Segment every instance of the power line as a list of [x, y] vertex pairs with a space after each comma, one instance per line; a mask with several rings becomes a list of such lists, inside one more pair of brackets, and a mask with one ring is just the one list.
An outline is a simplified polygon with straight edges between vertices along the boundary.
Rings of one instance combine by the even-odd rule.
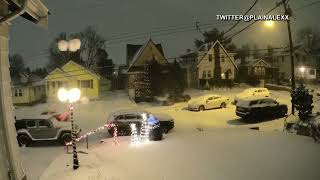
[[[240, 22], [241, 21], [237, 21], [234, 25], [224, 32], [224, 34], [228, 33], [229, 32], [237, 26]], [[251, 11], [253, 7], [257, 4], [258, 0], [255, 0], [255, 1], [251, 7], [246, 11], [244, 15], [248, 15], [246, 14]]]
[[[235, 36], [239, 34], [249, 28], [254, 24], [258, 22], [259, 21], [254, 21], [239, 31], [235, 33], [231, 36], [226, 39], [231, 39]], [[263, 14], [267, 15], [273, 11], [277, 8], [283, 3], [281, 2], [275, 4], [277, 5], [265, 13]]]

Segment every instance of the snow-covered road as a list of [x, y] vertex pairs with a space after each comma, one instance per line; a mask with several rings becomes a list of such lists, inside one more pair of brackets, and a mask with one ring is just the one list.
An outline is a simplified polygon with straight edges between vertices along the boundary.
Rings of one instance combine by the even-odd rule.
[[[155, 104], [142, 104], [136, 105], [129, 100], [125, 92], [121, 91], [114, 92], [111, 92], [104, 96], [103, 100], [77, 105], [75, 114], [76, 118], [76, 122], [81, 128], [83, 132], [87, 132], [104, 124], [109, 113], [113, 111], [122, 109], [140, 107], [144, 108], [151, 112], [158, 113], [166, 113], [175, 118], [175, 127], [171, 133], [183, 133], [194, 132], [198, 128], [208, 129], [215, 128], [238, 128], [259, 126], [261, 130], [281, 130], [283, 126], [283, 119], [269, 121], [257, 124], [247, 124], [241, 121], [240, 118], [235, 115], [235, 106], [231, 105], [224, 109], [217, 109], [200, 112], [194, 112], [185, 110], [187, 103], [179, 103], [173, 106], [162, 106]], [[59, 146], [49, 146], [40, 144], [38, 145], [26, 148], [21, 150], [23, 160], [23, 164], [28, 175], [33, 180], [37, 180], [47, 166], [48, 167], [52, 160], [63, 153], [63, 147]], [[50, 109], [58, 112], [62, 112], [66, 110], [66, 105], [58, 103], [47, 103], [31, 107], [23, 107], [16, 110], [16, 116], [19, 117], [33, 116], [35, 114], [39, 114], [44, 111]], [[227, 91], [226, 90], [210, 91], [188, 90], [187, 93], [194, 97], [210, 93], [225, 95], [232, 99], [233, 99], [235, 95], [244, 89], [235, 88]], [[288, 105], [288, 109], [291, 109], [289, 92], [283, 91], [271, 91], [272, 96], [278, 99], [279, 101]], [[110, 136], [104, 131], [103, 131], [89, 137], [89, 147], [101, 140]], [[85, 147], [85, 143], [79, 143], [79, 147]]]

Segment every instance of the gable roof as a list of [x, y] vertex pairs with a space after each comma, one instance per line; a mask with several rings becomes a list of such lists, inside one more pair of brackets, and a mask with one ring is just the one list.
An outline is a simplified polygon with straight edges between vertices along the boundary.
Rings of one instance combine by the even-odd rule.
[[236, 69], [238, 68], [234, 61], [232, 60], [229, 54], [218, 40], [216, 40], [213, 44], [211, 43], [207, 43], [201, 46], [204, 46], [209, 47], [210, 45], [210, 49], [207, 49], [206, 52], [198, 62], [197, 65], [198, 66], [200, 62], [204, 59], [204, 57], [208, 54], [209, 50], [216, 46], [217, 43], [222, 49], [232, 63]]
[[[152, 44], [156, 46], [156, 48], [164, 58], [165, 61], [167, 61], [164, 55], [161, 44], [158, 45], [158, 46], [153, 42], [151, 38], [144, 44], [144, 45], [140, 47], [140, 48], [135, 54], [128, 68], [127, 72], [129, 72], [132, 67], [137, 61], [140, 57], [143, 52], [145, 51], [146, 47], [148, 47], [149, 44]], [[159, 48], [160, 46], [160, 50]]]
[[[127, 52], [126, 56], [127, 55], [126, 59], [127, 65], [129, 65], [131, 61], [132, 62], [138, 51], [140, 51], [140, 49], [147, 44], [148, 44], [148, 42], [142, 45], [128, 44], [127, 45]], [[161, 44], [159, 43], [160, 44], [155, 44], [156, 47], [160, 52], [164, 57], [164, 54], [163, 49]], [[153, 41], [150, 39], [149, 39], [149, 40]]]
[[47, 78], [51, 75], [52, 75], [52, 72], [57, 71], [63, 75], [64, 77], [68, 77], [69, 78], [75, 76], [77, 75], [73, 75], [69, 73], [72, 72], [76, 72], [80, 70], [66, 71], [65, 72], [64, 67], [70, 64], [71, 64], [78, 67], [80, 69], [88, 72], [88, 74], [90, 74], [98, 79], [101, 79], [101, 76], [95, 73], [81, 65], [71, 60], [69, 61], [61, 67], [60, 68], [56, 68], [47, 75], [44, 79], [47, 80], [51, 80]]
[[246, 61], [248, 62], [244, 65], [247, 66], [253, 66], [258, 63], [263, 62], [265, 64], [266, 64], [267, 67], [271, 67], [271, 65], [262, 59], [250, 59]]
[[[37, 75], [32, 73], [21, 73], [17, 76], [12, 77], [11, 85], [16, 87], [21, 86], [39, 86], [43, 84], [43, 82], [40, 76]], [[26, 80], [24, 83], [22, 80], [23, 76]]]

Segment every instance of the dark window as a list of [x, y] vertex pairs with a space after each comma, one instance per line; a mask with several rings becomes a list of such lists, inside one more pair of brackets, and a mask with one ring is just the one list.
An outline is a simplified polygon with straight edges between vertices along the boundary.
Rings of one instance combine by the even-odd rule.
[[63, 86], [63, 82], [59, 81], [57, 81], [57, 85], [59, 89], [60, 88]]
[[209, 54], [209, 62], [212, 62], [212, 54]]
[[15, 96], [17, 97], [21, 97], [22, 95], [22, 89], [18, 89], [20, 88], [16, 89], [15, 90]]
[[93, 80], [81, 80], [80, 85], [81, 83], [81, 88], [91, 88], [92, 90], [93, 86]]
[[31, 120], [29, 122], [28, 120], [26, 124], [28, 128], [35, 128], [36, 126], [35, 121]]
[[55, 82], [53, 80], [52, 84], [52, 88], [55, 89]]
[[260, 102], [260, 104], [269, 104], [270, 102], [270, 100], [268, 99], [262, 99]]
[[256, 99], [255, 101], [251, 101], [249, 104], [250, 106], [258, 104], [258, 101]]
[[284, 60], [284, 56], [281, 56], [282, 62], [283, 64]]
[[124, 115], [120, 115], [116, 117], [116, 120], [124, 120], [125, 119]]
[[315, 70], [313, 69], [311, 69], [309, 73], [311, 75], [315, 75]]
[[206, 71], [203, 71], [203, 79], [206, 78]]
[[125, 117], [126, 120], [132, 120], [137, 118], [137, 116], [133, 114], [127, 114]]
[[39, 127], [44, 128], [50, 128], [51, 127], [49, 122], [45, 120], [41, 120], [40, 122], [39, 120]]
[[221, 55], [221, 61], [222, 63], [225, 62], [225, 58], [224, 55]]
[[47, 90], [50, 90], [50, 84], [51, 83], [47, 82]]
[[211, 78], [211, 71], [208, 71], [208, 76], [207, 74], [208, 78]]

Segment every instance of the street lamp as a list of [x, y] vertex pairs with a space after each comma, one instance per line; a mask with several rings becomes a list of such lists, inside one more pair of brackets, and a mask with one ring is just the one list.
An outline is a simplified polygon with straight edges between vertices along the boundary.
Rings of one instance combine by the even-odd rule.
[[71, 124], [71, 135], [73, 151], [73, 168], [74, 170], [78, 169], [79, 165], [78, 157], [76, 147], [76, 140], [75, 142], [76, 135], [74, 121], [74, 106], [73, 104], [79, 100], [81, 95], [81, 93], [79, 89], [77, 88], [73, 88], [69, 90], [69, 91], [63, 88], [62, 88], [58, 90], [58, 98], [61, 102], [65, 102], [67, 101], [70, 103], [69, 108], [69, 113]]
[[69, 61], [68, 57], [69, 55], [69, 51], [71, 52], [75, 52], [80, 49], [81, 45], [81, 43], [80, 39], [73, 39], [68, 41], [64, 40], [60, 40], [58, 43], [58, 49], [63, 52], [67, 52], [66, 62], [67, 61]]
[[266, 26], [271, 28], [272, 26], [273, 28], [274, 22], [275, 21], [270, 20], [269, 21], [265, 21], [264, 24]]

